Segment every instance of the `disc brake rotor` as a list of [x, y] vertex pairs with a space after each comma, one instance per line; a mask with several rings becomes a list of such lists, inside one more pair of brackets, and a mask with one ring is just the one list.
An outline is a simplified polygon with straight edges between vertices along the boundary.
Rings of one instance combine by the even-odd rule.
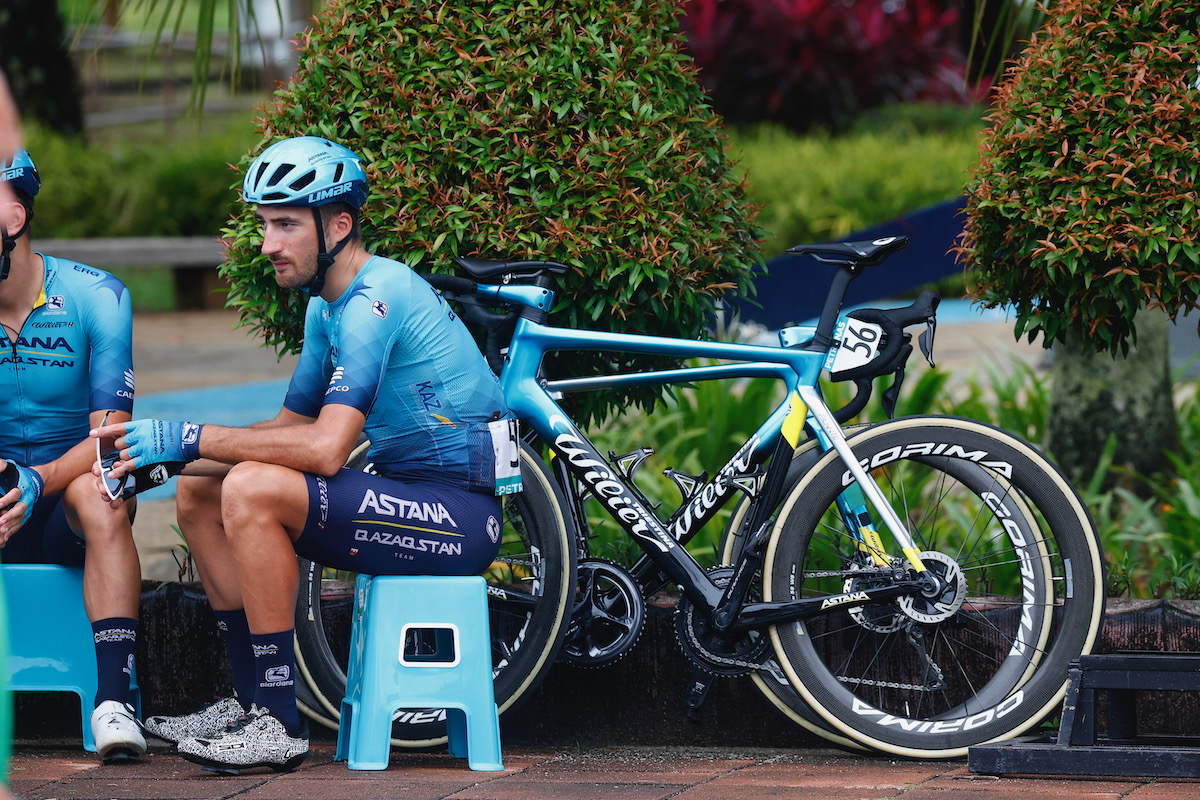
[[931, 551], [918, 553], [919, 558], [927, 567], [930, 573], [936, 576], [942, 583], [941, 591], [931, 597], [920, 595], [901, 597], [898, 602], [899, 607], [906, 616], [918, 622], [929, 624], [942, 622], [954, 616], [961, 608], [965, 600], [967, 588], [966, 577], [958, 563], [951, 557], [940, 552]]

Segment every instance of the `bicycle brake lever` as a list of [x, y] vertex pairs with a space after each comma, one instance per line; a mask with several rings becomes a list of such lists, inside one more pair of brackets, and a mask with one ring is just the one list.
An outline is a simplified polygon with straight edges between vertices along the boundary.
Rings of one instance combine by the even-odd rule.
[[882, 405], [888, 419], [895, 419], [895, 407], [905, 375], [905, 365], [912, 350], [911, 344], [905, 344], [898, 359], [898, 366], [893, 372], [895, 378], [889, 387], [885, 390], [881, 396]]
[[926, 320], [927, 326], [925, 330], [918, 335], [918, 342], [921, 350], [931, 368], [936, 368], [933, 358], [933, 354], [934, 338], [936, 326], [936, 317], [931, 314]]

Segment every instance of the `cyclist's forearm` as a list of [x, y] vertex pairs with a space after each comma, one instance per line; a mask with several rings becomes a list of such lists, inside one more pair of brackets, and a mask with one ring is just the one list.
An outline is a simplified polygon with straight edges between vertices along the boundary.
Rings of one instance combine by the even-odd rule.
[[337, 472], [345, 462], [356, 443], [366, 418], [350, 406], [331, 406], [314, 423], [305, 425], [286, 424], [248, 428], [230, 428], [205, 424], [200, 437], [200, 453], [204, 458], [228, 464], [250, 461], [277, 464], [301, 471], [328, 476]]
[[60, 457], [49, 463], [32, 466], [42, 478], [44, 483], [43, 495], [64, 491], [71, 482], [81, 475], [91, 473], [92, 467], [96, 459], [95, 442], [89, 438], [74, 446]]

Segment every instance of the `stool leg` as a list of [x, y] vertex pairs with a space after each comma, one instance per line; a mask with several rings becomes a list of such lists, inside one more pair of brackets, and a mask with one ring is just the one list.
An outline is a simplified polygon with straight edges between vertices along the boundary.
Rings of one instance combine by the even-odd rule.
[[502, 762], [498, 716], [494, 702], [492, 702], [492, 713], [468, 715], [466, 721], [469, 743], [468, 764], [473, 771], [500, 771], [504, 769]]
[[354, 770], [386, 770], [389, 764], [393, 710], [385, 708], [373, 707], [364, 704], [352, 712], [352, 723], [349, 727], [348, 768]]

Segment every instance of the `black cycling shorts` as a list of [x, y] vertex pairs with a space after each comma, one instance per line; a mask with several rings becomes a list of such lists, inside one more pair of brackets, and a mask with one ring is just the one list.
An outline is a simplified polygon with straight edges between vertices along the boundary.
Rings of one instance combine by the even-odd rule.
[[328, 478], [306, 474], [309, 501], [307, 522], [301, 536], [293, 543], [298, 554], [327, 567], [375, 575], [471, 575], [483, 572], [493, 561], [499, 549], [502, 529], [501, 501], [498, 497], [433, 483], [400, 481], [347, 468]]
[[66, 519], [61, 492], [40, 497], [29, 519], [9, 540], [0, 553], [0, 561], [7, 563], [44, 563], [83, 567], [86, 544], [84, 538], [72, 530]]

